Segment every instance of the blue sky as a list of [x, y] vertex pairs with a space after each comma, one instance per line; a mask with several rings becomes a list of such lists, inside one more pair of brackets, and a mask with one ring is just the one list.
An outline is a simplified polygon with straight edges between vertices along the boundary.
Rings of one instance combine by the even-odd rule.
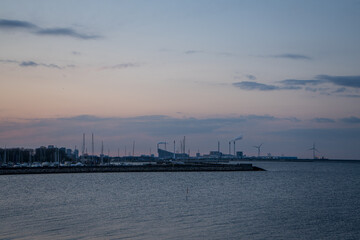
[[315, 141], [321, 157], [359, 159], [360, 129], [360, 43], [360, 1], [240, 1], [0, 1], [0, 8], [0, 113], [0, 145], [32, 147], [51, 144], [69, 147], [80, 146], [83, 131], [89, 136], [93, 131], [99, 144], [102, 139], [113, 154], [136, 140], [138, 154], [154, 153], [157, 142], [179, 140], [186, 134], [189, 148], [193, 154], [199, 149], [202, 154], [217, 148], [217, 141], [221, 142], [222, 150], [228, 153], [227, 142], [240, 135], [244, 136], [237, 147], [248, 155], [256, 155], [258, 150], [252, 146], [263, 143], [262, 154], [312, 157], [311, 146]]

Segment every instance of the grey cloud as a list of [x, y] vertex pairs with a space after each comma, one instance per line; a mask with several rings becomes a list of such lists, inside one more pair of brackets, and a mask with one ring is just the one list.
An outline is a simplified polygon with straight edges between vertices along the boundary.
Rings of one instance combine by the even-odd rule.
[[291, 117], [287, 118], [284, 118], [284, 120], [287, 120], [293, 122], [301, 122], [301, 120], [295, 117]]
[[265, 120], [267, 121], [271, 120], [270, 121], [276, 120], [278, 119], [273, 116], [265, 115], [249, 115], [245, 117], [243, 117], [247, 120], [258, 120], [262, 121]]
[[341, 93], [346, 92], [346, 88], [344, 87], [340, 88], [339, 88], [332, 92], [335, 93]]
[[0, 29], [17, 30], [27, 30], [34, 34], [39, 35], [60, 36], [66, 36], [84, 40], [101, 38], [97, 35], [90, 35], [82, 33], [79, 32], [71, 28], [42, 28], [32, 23], [25, 21], [2, 19], [0, 21]]
[[345, 118], [343, 118], [341, 120], [342, 122], [347, 123], [357, 124], [360, 123], [360, 118], [353, 116]]
[[[12, 128], [16, 129], [23, 128], [30, 128], [34, 129], [39, 128], [50, 128], [53, 133], [64, 135], [65, 134], [78, 134], [85, 130], [96, 129], [99, 131], [105, 132], [109, 135], [114, 135], [122, 133], [126, 133], [139, 132], [153, 136], [178, 135], [186, 134], [191, 135], [201, 133], [212, 133], [221, 131], [222, 128], [246, 123], [251, 125], [254, 121], [261, 122], [266, 122], [270, 121], [285, 120], [274, 116], [264, 115], [250, 115], [237, 117], [223, 118], [208, 118], [204, 119], [190, 118], [175, 118], [163, 115], [153, 115], [124, 118], [116, 117], [101, 117], [90, 115], [81, 115], [67, 118], [43, 119], [26, 120], [27, 123], [22, 123], [14, 124]], [[8, 126], [2, 128], [0, 123], [0, 133], [11, 128]]]
[[310, 129], [306, 128], [306, 129], [302, 128], [298, 128], [296, 129], [290, 129], [279, 131], [275, 131], [270, 133], [271, 135], [280, 136], [288, 138], [304, 139], [308, 140], [313, 139], [321, 139], [332, 140], [347, 139], [345, 140], [353, 139], [357, 141], [359, 140], [360, 130], [359, 128], [354, 129], [330, 128], [314, 128]]
[[40, 65], [32, 61], [24, 61], [20, 63], [19, 66], [25, 67], [32, 66], [36, 66]]
[[34, 67], [41, 66], [51, 68], [63, 69], [63, 67], [61, 67], [55, 64], [51, 64], [39, 63], [32, 61], [23, 61], [9, 60], [0, 60], [0, 62], [7, 63], [13, 63], [17, 64], [21, 67]]
[[[349, 138], [353, 145], [348, 151], [340, 153], [353, 152], [352, 154], [344, 157], [355, 158], [353, 154], [359, 156], [358, 149], [360, 130], [356, 124], [351, 127], [340, 128], [333, 124], [326, 128], [326, 124], [318, 128], [307, 128], [302, 124], [294, 123], [291, 117], [287, 119], [266, 115], [250, 115], [231, 117], [205, 118], [177, 118], [160, 115], [123, 118], [119, 117], [102, 117], [90, 115], [82, 115], [66, 118], [42, 119], [19, 119], [15, 121], [0, 121], [0, 140], [8, 145], [24, 145], [37, 146], [50, 144], [67, 147], [82, 146], [82, 134], [86, 132], [86, 144], [90, 145], [89, 136], [93, 131], [95, 135], [95, 151], [100, 151], [100, 144], [103, 139], [106, 147], [113, 150], [131, 143], [136, 140], [137, 151], [148, 152], [149, 147], [155, 147], [158, 141], [170, 141], [181, 138], [186, 135], [191, 151], [200, 147], [201, 152], [206, 152], [217, 145], [217, 139], [222, 142], [230, 140], [237, 136], [244, 135], [246, 139], [240, 146], [247, 153], [253, 150], [254, 143], [264, 139], [267, 144], [273, 144], [272, 153], [281, 154], [284, 149], [290, 149], [295, 145], [298, 150], [308, 153], [308, 149], [315, 140], [319, 145], [319, 151], [326, 152], [325, 146], [330, 140], [332, 145], [327, 149], [336, 151], [349, 144]], [[325, 156], [333, 158], [330, 154]]]
[[347, 87], [358, 88], [360, 88], [360, 75], [350, 76], [335, 76], [323, 75], [319, 75], [315, 77], [321, 80], [329, 82], [335, 85]]
[[294, 54], [288, 53], [287, 54], [283, 54], [277, 55], [272, 56], [272, 57], [277, 58], [284, 58], [296, 60], [312, 60], [312, 58], [308, 56], [298, 54]]
[[243, 82], [239, 82], [233, 83], [233, 86], [237, 87], [244, 90], [256, 90], [265, 91], [282, 90], [297, 90], [301, 89], [301, 87], [293, 86], [280, 86], [264, 84], [256, 82], [242, 81]]
[[89, 35], [81, 33], [78, 32], [70, 28], [51, 28], [47, 29], [42, 29], [36, 32], [36, 34], [41, 35], [63, 36], [68, 36], [80, 39], [96, 39], [100, 37], [101, 36], [93, 35]]
[[98, 117], [91, 115], [79, 115], [77, 116], [65, 118], [58, 118], [59, 120], [70, 121], [77, 121], [92, 122], [101, 121], [105, 119], [103, 118]]
[[233, 86], [237, 87], [244, 90], [254, 90], [267, 91], [277, 90], [281, 89], [277, 86], [273, 85], [269, 85], [255, 82], [243, 81], [241, 82], [239, 82], [233, 83]]
[[32, 67], [41, 66], [45, 67], [52, 68], [62, 69], [63, 68], [55, 64], [50, 64], [38, 63], [31, 61], [24, 61], [20, 63], [19, 62], [19, 66], [24, 67]]
[[134, 63], [128, 62], [130, 63], [124, 63], [118, 64], [111, 66], [104, 67], [101, 69], [124, 69], [129, 68], [140, 67], [140, 64], [138, 63]]
[[26, 29], [34, 29], [38, 28], [37, 26], [29, 22], [25, 21], [14, 20], [0, 19], [0, 28], [7, 29], [21, 29], [19, 28]]
[[298, 86], [313, 85], [318, 85], [322, 83], [324, 83], [324, 81], [320, 80], [305, 80], [291, 79], [287, 79], [285, 80], [279, 81], [281, 84], [294, 86]]
[[[314, 77], [316, 78], [315, 79], [309, 80], [289, 79], [279, 81], [281, 84], [289, 86], [304, 86], [313, 85], [313, 86], [322, 84], [329, 83], [339, 86], [356, 88], [360, 88], [360, 77], [359, 75], [351, 76], [338, 76], [322, 75], [318, 75]], [[344, 87], [337, 90], [340, 91], [344, 91]]]
[[253, 75], [250, 74], [245, 76], [250, 80], [256, 80], [256, 77]]
[[335, 120], [328, 118], [316, 118], [312, 119], [313, 122], [322, 123], [334, 123], [335, 121]]
[[316, 88], [306, 87], [305, 90], [308, 91], [312, 92], [316, 92], [319, 90]]
[[[308, 80], [292, 79], [288, 79], [280, 81], [279, 82], [281, 85], [289, 87], [304, 87], [304, 91], [317, 92], [323, 95], [334, 95], [342, 97], [356, 98], [360, 98], [360, 95], [353, 92], [360, 88], [360, 75], [348, 76], [338, 76], [322, 75], [318, 75], [313, 78], [315, 79]], [[332, 89], [329, 84], [337, 86], [341, 86], [341, 88]], [[282, 87], [278, 87], [281, 89], [287, 89]], [[326, 87], [318, 87], [321, 85]], [[343, 94], [347, 92], [349, 94]]]
[[[262, 91], [285, 90], [298, 90], [302, 89], [306, 91], [313, 92], [317, 92], [323, 95], [330, 95], [337, 94], [337, 96], [357, 98], [360, 96], [351, 92], [348, 88], [356, 89], [360, 88], [360, 75], [350, 76], [338, 76], [322, 75], [318, 75], [313, 79], [309, 80], [295, 79], [289, 79], [278, 81], [279, 85], [272, 85], [255, 82], [246, 81], [233, 83], [233, 86], [240, 88], [244, 90], [258, 90]], [[319, 87], [319, 85], [330, 84], [343, 87], [333, 90], [327, 85], [323, 87]], [[340, 94], [345, 92], [350, 93], [341, 95]], [[247, 76], [252, 76], [251, 74]]]
[[20, 63], [18, 61], [5, 59], [6, 60], [0, 59], [0, 62], [5, 63]]
[[342, 97], [355, 98], [360, 98], [360, 95], [352, 94], [348, 94], [346, 95], [341, 95]]

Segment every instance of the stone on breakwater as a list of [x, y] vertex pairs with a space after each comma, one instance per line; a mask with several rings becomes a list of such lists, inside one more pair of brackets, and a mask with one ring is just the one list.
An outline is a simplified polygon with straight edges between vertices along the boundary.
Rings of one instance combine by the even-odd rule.
[[84, 173], [107, 172], [185, 172], [208, 171], [259, 171], [264, 170], [257, 167], [253, 167], [252, 164], [238, 164], [234, 165], [228, 164], [191, 164], [179, 165], [175, 164], [155, 165], [148, 165], [128, 166], [82, 166], [74, 167], [76, 166], [66, 167], [46, 167], [32, 168], [28, 167], [20, 168], [0, 168], [0, 175], [17, 174], [40, 174], [63, 173]]

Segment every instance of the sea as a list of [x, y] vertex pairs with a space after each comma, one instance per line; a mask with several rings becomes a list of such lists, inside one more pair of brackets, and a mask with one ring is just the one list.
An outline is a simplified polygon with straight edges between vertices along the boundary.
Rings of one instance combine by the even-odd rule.
[[143, 239], [293, 239], [360, 239], [360, 162], [253, 162], [254, 166], [262, 167], [268, 171], [240, 172], [172, 172], [51, 174], [0, 176], [0, 239]]

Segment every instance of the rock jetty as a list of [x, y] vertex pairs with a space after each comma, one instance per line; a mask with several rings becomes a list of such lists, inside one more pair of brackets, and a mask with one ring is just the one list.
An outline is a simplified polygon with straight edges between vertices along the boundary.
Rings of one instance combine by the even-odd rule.
[[263, 169], [256, 167], [251, 164], [148, 164], [144, 165], [134, 165], [112, 166], [79, 166], [57, 167], [40, 167], [4, 168], [0, 168], [0, 175], [23, 174], [43, 174], [66, 173], [94, 173], [117, 172], [180, 172], [219, 171], [265, 171]]

